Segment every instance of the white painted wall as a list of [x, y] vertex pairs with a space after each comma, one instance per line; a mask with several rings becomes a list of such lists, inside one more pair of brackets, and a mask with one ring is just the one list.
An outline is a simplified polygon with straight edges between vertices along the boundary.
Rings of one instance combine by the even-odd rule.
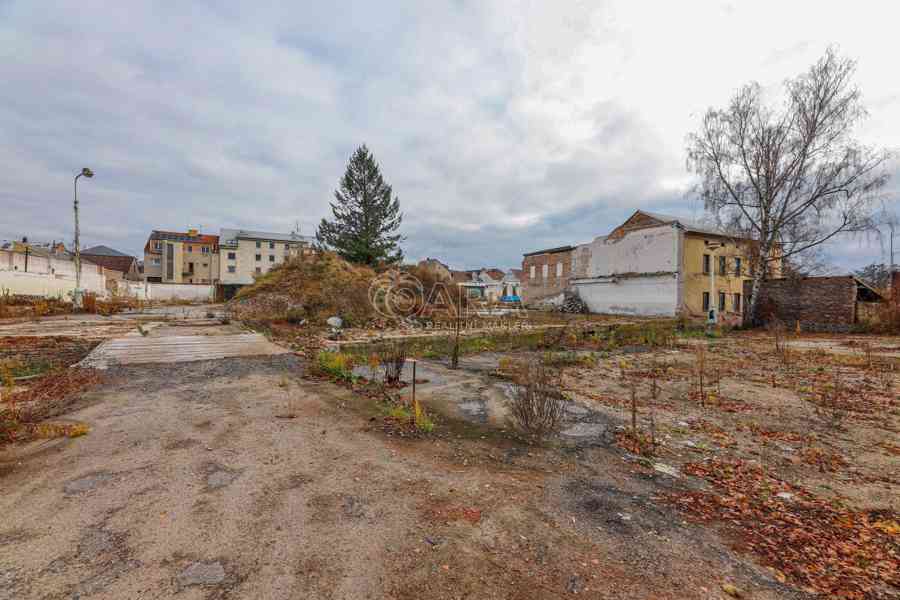
[[574, 282], [574, 288], [591, 313], [645, 316], [675, 316], [678, 304], [678, 277], [672, 273], [667, 275], [618, 278], [613, 277], [578, 280]]
[[182, 300], [204, 302], [213, 302], [215, 295], [215, 286], [202, 284], [173, 284], [138, 282], [119, 282], [119, 292], [143, 300], [156, 300], [160, 301], [171, 300]]
[[[70, 294], [74, 292], [76, 282], [74, 276], [57, 275], [46, 273], [37, 273], [17, 271], [0, 270], [0, 293], [8, 293], [14, 295], [41, 296], [39, 297], [70, 299]], [[104, 277], [95, 273], [82, 273], [82, 289], [102, 297], [107, 294]]]
[[[642, 229], [629, 233], [618, 239], [610, 239], [605, 236], [596, 238], [593, 242], [578, 247], [573, 254], [576, 258], [575, 270], [579, 277], [601, 277], [624, 273], [646, 273], [675, 272], [679, 270], [678, 255], [678, 230], [671, 225]], [[586, 270], [579, 262], [587, 260]]]

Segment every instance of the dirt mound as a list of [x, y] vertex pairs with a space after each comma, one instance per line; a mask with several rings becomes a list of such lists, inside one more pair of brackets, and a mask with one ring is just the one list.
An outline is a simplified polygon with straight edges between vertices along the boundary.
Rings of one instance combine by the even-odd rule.
[[313, 324], [324, 324], [329, 317], [340, 316], [348, 326], [362, 326], [375, 315], [368, 297], [369, 286], [376, 273], [366, 266], [354, 265], [329, 252], [292, 258], [258, 278], [255, 283], [242, 289], [230, 305], [236, 319], [247, 321], [282, 321], [299, 322], [303, 320]]

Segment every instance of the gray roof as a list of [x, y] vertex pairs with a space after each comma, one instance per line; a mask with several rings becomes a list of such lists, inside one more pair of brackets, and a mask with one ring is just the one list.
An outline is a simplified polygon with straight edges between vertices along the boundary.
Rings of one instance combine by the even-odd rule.
[[267, 241], [298, 242], [313, 243], [316, 239], [311, 236], [305, 236], [293, 233], [288, 234], [238, 229], [229, 229], [223, 228], [220, 232], [220, 245], [227, 246], [236, 246], [239, 239], [243, 239]]
[[688, 231], [705, 234], [730, 237], [733, 237], [725, 231], [714, 226], [706, 224], [682, 217], [652, 212], [644, 210], [637, 211], [648, 216], [666, 223], [678, 223]]
[[82, 254], [86, 254], [100, 256], [127, 257], [128, 255], [107, 246], [99, 245], [81, 251]]

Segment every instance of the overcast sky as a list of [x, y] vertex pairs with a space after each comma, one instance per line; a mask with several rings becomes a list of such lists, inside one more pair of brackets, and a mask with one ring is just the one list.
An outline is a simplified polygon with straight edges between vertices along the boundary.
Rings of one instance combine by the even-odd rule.
[[[784, 79], [807, 69], [831, 43], [859, 62], [857, 79], [871, 114], [859, 135], [866, 142], [894, 149], [900, 147], [900, 80], [894, 63], [900, 52], [894, 13], [887, 2], [487, 2], [274, 2], [0, 1], [0, 238], [72, 239], [72, 176], [87, 165], [97, 177], [79, 184], [84, 244], [106, 244], [139, 256], [150, 230], [196, 227], [213, 234], [223, 226], [289, 232], [298, 220], [303, 234], [312, 234], [326, 212], [349, 155], [361, 142], [369, 145], [401, 201], [408, 258], [437, 257], [457, 268], [518, 266], [523, 251], [588, 240], [606, 233], [638, 207], [700, 218], [703, 209], [688, 193], [691, 180], [685, 168], [685, 139], [707, 107], [724, 105], [737, 87], [754, 79], [775, 90]], [[843, 239], [827, 248], [833, 262], [845, 270], [883, 258], [878, 243]]]

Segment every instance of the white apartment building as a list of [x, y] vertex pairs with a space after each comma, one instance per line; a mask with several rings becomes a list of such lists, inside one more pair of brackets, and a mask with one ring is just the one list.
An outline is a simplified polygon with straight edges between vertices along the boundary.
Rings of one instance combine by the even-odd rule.
[[225, 286], [239, 286], [252, 284], [255, 277], [266, 273], [274, 267], [284, 262], [287, 257], [312, 250], [314, 238], [295, 234], [285, 234], [237, 229], [222, 229], [219, 236], [220, 266], [220, 283]]

